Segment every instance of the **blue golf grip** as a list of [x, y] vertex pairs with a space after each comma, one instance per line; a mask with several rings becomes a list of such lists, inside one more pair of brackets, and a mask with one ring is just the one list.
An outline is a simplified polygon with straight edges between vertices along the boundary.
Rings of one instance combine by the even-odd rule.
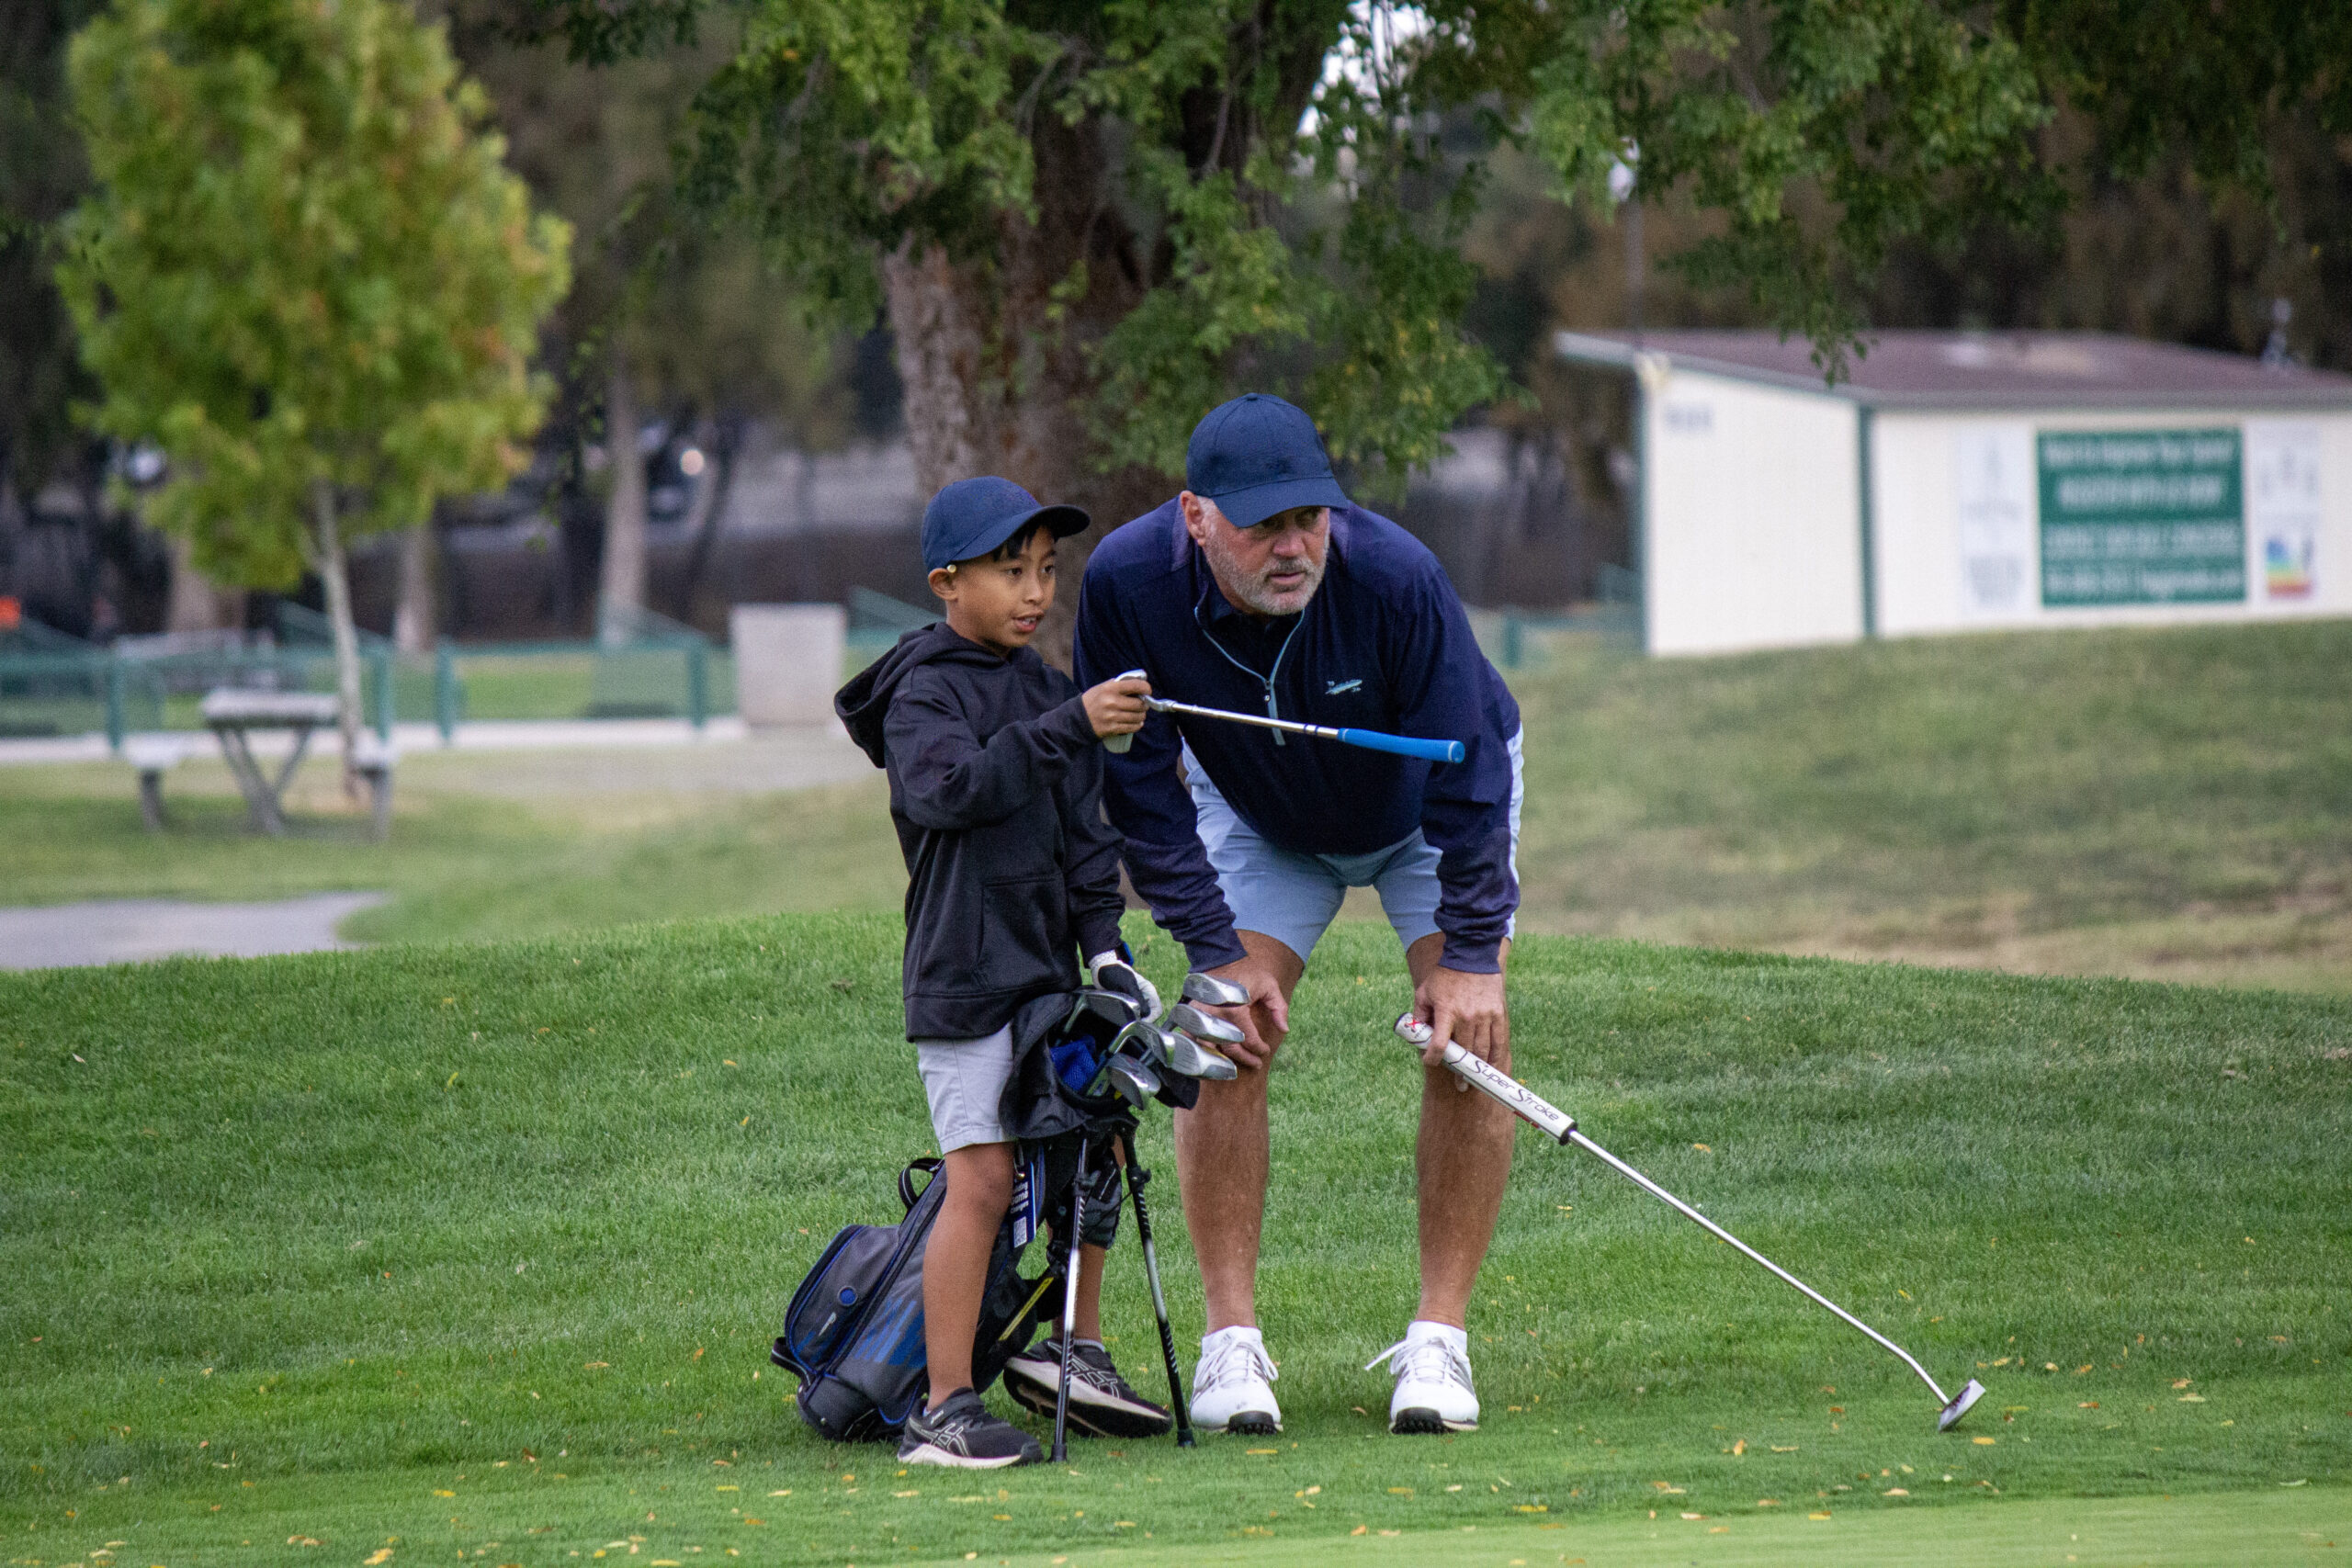
[[1456, 763], [1463, 761], [1466, 754], [1464, 746], [1459, 740], [1411, 738], [1357, 728], [1339, 728], [1336, 733], [1339, 741], [1365, 749], [1426, 760], [1435, 762]]

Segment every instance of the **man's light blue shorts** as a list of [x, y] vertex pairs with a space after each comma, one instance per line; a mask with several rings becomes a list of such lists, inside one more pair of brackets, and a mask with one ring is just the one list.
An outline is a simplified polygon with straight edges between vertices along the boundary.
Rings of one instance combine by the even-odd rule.
[[[1242, 820], [1186, 747], [1182, 761], [1196, 811], [1199, 834], [1238, 929], [1257, 931], [1281, 942], [1304, 962], [1338, 912], [1350, 886], [1374, 887], [1387, 919], [1405, 946], [1439, 931], [1436, 919], [1441, 892], [1438, 871], [1441, 855], [1419, 829], [1396, 844], [1371, 852], [1347, 855], [1303, 853], [1276, 846]], [[1514, 732], [1508, 743], [1512, 780], [1509, 811], [1511, 872], [1515, 879], [1523, 795], [1521, 732]]]

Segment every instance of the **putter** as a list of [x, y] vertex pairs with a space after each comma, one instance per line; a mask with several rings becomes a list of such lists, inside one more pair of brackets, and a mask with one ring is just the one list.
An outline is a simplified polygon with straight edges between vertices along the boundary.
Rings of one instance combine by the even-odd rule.
[[[1920, 1363], [1896, 1343], [1850, 1314], [1594, 1142], [1578, 1129], [1573, 1118], [1491, 1065], [1448, 1040], [1442, 1054], [1444, 1066], [1561, 1144], [1579, 1147], [1754, 1261], [1902, 1360], [1933, 1393], [1939, 1405], [1939, 1431], [1951, 1430], [1986, 1392], [1972, 1377], [1957, 1394], [1949, 1396]], [[1425, 1049], [1432, 1036], [1430, 1027], [1408, 1013], [1395, 1026], [1398, 1035], [1418, 1049]]]
[[1160, 1341], [1170, 1396], [1176, 1439], [1181, 1449], [1195, 1446], [1158, 1266], [1148, 1209], [1142, 1190], [1151, 1176], [1138, 1162], [1131, 1132], [1120, 1134], [1122, 1152]]
[[1459, 763], [1465, 759], [1466, 750], [1461, 741], [1399, 736], [1363, 728], [1325, 727], [1197, 705], [1154, 697], [1143, 699], [1149, 711], [1226, 721], [1274, 730], [1282, 734], [1296, 734], [1329, 740], [1354, 747], [1443, 763]]
[[1071, 1193], [1070, 1232], [1066, 1250], [1066, 1282], [1058, 1365], [1059, 1372], [1051, 1455], [1052, 1463], [1067, 1461], [1067, 1425], [1080, 1266], [1087, 1147], [1081, 1140]]

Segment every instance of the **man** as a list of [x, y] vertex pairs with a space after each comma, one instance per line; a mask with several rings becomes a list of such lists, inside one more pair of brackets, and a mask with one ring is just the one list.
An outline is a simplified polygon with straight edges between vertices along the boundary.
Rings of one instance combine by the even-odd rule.
[[1430, 552], [1389, 521], [1348, 502], [1309, 417], [1279, 398], [1252, 394], [1220, 406], [1198, 425], [1188, 447], [1185, 491], [1104, 538], [1084, 572], [1074, 657], [1081, 684], [1142, 669], [1156, 693], [1209, 706], [1464, 742], [1465, 761], [1442, 766], [1230, 723], [1155, 715], [1125, 754], [1106, 758], [1105, 803], [1136, 889], [1199, 968], [1247, 987], [1236, 1080], [1204, 1084], [1198, 1108], [1175, 1121], [1184, 1211], [1204, 1280], [1208, 1328], [1195, 1376], [1193, 1416], [1204, 1428], [1262, 1434], [1280, 1429], [1274, 1368], [1255, 1319], [1254, 1292], [1269, 1162], [1267, 1066], [1287, 1034], [1289, 998], [1349, 886], [1374, 886], [1406, 950], [1417, 1015], [1432, 1026], [1417, 1149], [1421, 1292], [1418, 1314], [1390, 1352], [1392, 1432], [1473, 1430], [1479, 1413], [1467, 1355], [1466, 1307], [1497, 1218], [1510, 1160], [1511, 1118], [1482, 1095], [1460, 1093], [1433, 1050], [1449, 1038], [1507, 1070], [1509, 1032], [1502, 972], [1518, 898], [1514, 852], [1521, 795], [1519, 713], [1500, 678], [1476, 647], [1461, 604]]

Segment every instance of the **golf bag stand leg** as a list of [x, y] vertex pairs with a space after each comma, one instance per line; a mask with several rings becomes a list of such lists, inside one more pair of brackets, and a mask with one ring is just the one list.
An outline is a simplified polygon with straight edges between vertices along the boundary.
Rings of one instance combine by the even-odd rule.
[[1071, 1192], [1069, 1228], [1066, 1249], [1066, 1284], [1061, 1329], [1058, 1382], [1051, 1455], [1051, 1462], [1061, 1463], [1067, 1461], [1067, 1421], [1080, 1270], [1088, 1146], [1081, 1139]]
[[1144, 1189], [1150, 1177], [1137, 1160], [1132, 1134], [1121, 1134], [1121, 1147], [1163, 1357], [1178, 1446], [1188, 1449], [1195, 1446], [1194, 1434], [1190, 1421], [1156, 1257]]

